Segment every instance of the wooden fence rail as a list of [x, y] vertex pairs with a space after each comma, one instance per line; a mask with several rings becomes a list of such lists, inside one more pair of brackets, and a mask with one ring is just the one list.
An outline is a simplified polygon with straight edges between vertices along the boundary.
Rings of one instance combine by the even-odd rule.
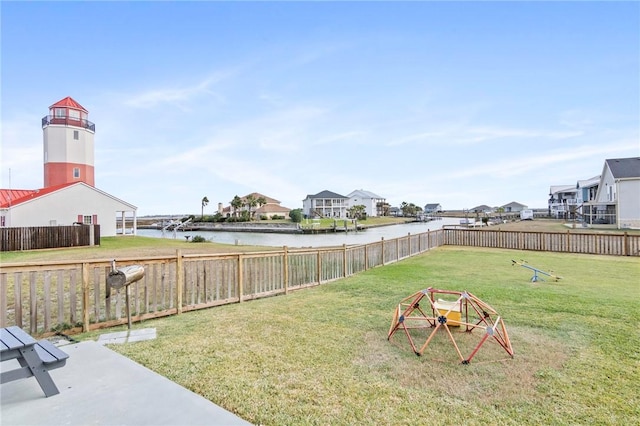
[[0, 326], [16, 325], [35, 335], [53, 331], [74, 329], [87, 331], [126, 323], [125, 291], [129, 291], [132, 322], [199, 309], [287, 293], [291, 291], [328, 282], [417, 255], [438, 246], [448, 245], [598, 254], [640, 256], [640, 235], [515, 232], [484, 230], [460, 230], [442, 229], [434, 231], [361, 245], [311, 249], [283, 249], [266, 252], [210, 255], [183, 255], [178, 251], [175, 256], [117, 259], [118, 267], [136, 264], [145, 268], [145, 275], [142, 279], [118, 291], [110, 289], [106, 283], [112, 259], [96, 260], [78, 263], [58, 262], [3, 264], [0, 273]]

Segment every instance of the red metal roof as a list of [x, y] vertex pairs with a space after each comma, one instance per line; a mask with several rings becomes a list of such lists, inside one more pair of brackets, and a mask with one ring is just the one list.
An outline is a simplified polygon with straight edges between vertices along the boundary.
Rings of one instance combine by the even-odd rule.
[[33, 190], [22, 190], [0, 189], [0, 208], [6, 208], [20, 204], [56, 191], [65, 187], [77, 184], [78, 182], [73, 182], [45, 188]]
[[49, 107], [50, 109], [54, 107], [68, 107], [81, 110], [88, 113], [88, 111], [72, 98], [71, 97], [67, 97], [55, 103]]

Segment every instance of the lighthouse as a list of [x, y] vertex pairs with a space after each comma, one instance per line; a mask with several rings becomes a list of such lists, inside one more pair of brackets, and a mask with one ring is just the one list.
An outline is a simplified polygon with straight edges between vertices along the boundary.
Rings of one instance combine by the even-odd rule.
[[44, 162], [44, 188], [70, 183], [81, 182], [95, 187], [94, 172], [94, 144], [95, 124], [88, 120], [88, 111], [71, 97], [67, 97], [49, 106], [49, 115], [42, 117]]

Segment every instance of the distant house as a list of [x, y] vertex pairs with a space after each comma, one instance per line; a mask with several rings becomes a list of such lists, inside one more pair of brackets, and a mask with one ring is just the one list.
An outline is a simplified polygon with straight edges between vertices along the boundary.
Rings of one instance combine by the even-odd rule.
[[576, 187], [576, 201], [579, 207], [584, 203], [595, 201], [601, 177], [600, 175], [584, 180], [578, 180]]
[[403, 214], [402, 210], [398, 207], [389, 207], [388, 212], [389, 216], [396, 217], [402, 217], [403, 215]]
[[437, 213], [442, 211], [442, 207], [440, 204], [436, 203], [429, 203], [431, 204], [426, 204], [424, 207], [424, 214], [432, 214]]
[[303, 215], [309, 218], [323, 217], [326, 218], [346, 218], [349, 198], [345, 196], [326, 190], [325, 190], [313, 195], [307, 195], [303, 202]]
[[382, 197], [369, 191], [367, 191], [360, 189], [362, 190], [355, 190], [348, 195], [348, 206], [351, 207], [359, 205], [364, 205], [366, 214], [369, 217], [380, 216], [384, 216], [384, 207], [387, 201]]
[[575, 218], [578, 204], [578, 190], [576, 184], [572, 185], [554, 185], [550, 187], [549, 194], [549, 215], [554, 218], [559, 218], [570, 219]]
[[[225, 217], [230, 217], [238, 215], [245, 211], [248, 212], [250, 211], [253, 218], [257, 218], [266, 217], [270, 219], [274, 216], [281, 216], [288, 217], [289, 213], [291, 209], [280, 205], [281, 201], [275, 199], [256, 192], [241, 197], [243, 205], [237, 209], [231, 206], [223, 207], [221, 202], [218, 205], [218, 212]], [[251, 198], [256, 201], [262, 199], [266, 203], [253, 206], [247, 201]]]
[[469, 209], [469, 212], [474, 213], [486, 214], [490, 214], [494, 212], [495, 210], [494, 208], [487, 205], [480, 205], [473, 208]]
[[583, 220], [590, 224], [607, 224], [616, 225], [618, 229], [628, 228], [635, 229], [640, 229], [640, 157], [630, 157], [632, 158], [610, 159], [605, 160], [600, 180], [594, 200], [583, 204]]
[[509, 203], [502, 206], [501, 206], [505, 213], [518, 213], [524, 209], [527, 209], [527, 206], [520, 203], [514, 201]]

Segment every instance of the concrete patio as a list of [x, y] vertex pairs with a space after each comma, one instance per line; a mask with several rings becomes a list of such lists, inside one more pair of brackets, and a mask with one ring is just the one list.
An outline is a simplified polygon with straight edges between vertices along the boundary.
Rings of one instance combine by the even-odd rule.
[[[65, 367], [49, 371], [59, 390], [59, 394], [46, 398], [34, 377], [0, 385], [0, 422], [3, 426], [18, 425], [193, 425], [248, 425], [251, 424], [198, 395], [96, 342], [86, 341], [60, 347], [70, 355]], [[11, 360], [0, 363], [3, 371], [18, 367], [17, 360]]]

